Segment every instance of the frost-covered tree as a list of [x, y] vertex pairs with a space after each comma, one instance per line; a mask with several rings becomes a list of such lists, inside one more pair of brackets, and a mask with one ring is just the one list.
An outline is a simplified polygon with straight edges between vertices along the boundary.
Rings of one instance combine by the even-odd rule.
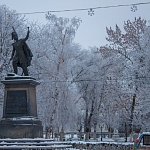
[[82, 119], [82, 123], [84, 126], [84, 130], [87, 134], [86, 138], [88, 139], [89, 137], [88, 133], [91, 132], [91, 128], [94, 128], [94, 131], [96, 131], [96, 126], [103, 120], [100, 120], [100, 117], [101, 105], [104, 99], [101, 98], [102, 90], [103, 86], [103, 82], [105, 75], [105, 70], [102, 69], [103, 65], [102, 59], [101, 59], [99, 55], [96, 54], [96, 49], [92, 47], [90, 51], [84, 50], [82, 52], [80, 56], [78, 57], [77, 62], [74, 68], [74, 72], [76, 73], [73, 73], [74, 77], [73, 80], [75, 83], [76, 84], [79, 96], [79, 102], [82, 104], [81, 107], [84, 119], [83, 117]]
[[[33, 60], [32, 70], [31, 74], [40, 80], [41, 84], [38, 89], [38, 93], [39, 104], [38, 106], [40, 118], [42, 119], [44, 126], [49, 128], [53, 127], [54, 131], [61, 128], [69, 128], [70, 122], [74, 125], [73, 123], [76, 116], [76, 112], [74, 100], [75, 100], [74, 91], [73, 87], [70, 81], [72, 80], [71, 69], [72, 65], [78, 54], [80, 48], [77, 44], [73, 43], [73, 38], [74, 40], [75, 33], [78, 28], [80, 23], [80, 19], [74, 18], [70, 20], [67, 18], [58, 18], [54, 15], [50, 15], [47, 19], [48, 23], [42, 26], [34, 25], [32, 26], [33, 30], [32, 40], [30, 42], [30, 46], [34, 49], [35, 53]], [[35, 46], [36, 43], [36, 48]]]
[[[145, 86], [148, 87], [147, 85], [146, 83], [149, 72], [149, 61], [147, 61], [150, 55], [148, 50], [149, 48], [149, 33], [145, 31], [149, 29], [146, 26], [146, 20], [142, 19], [139, 17], [140, 18], [135, 18], [134, 22], [129, 20], [126, 22], [124, 22], [124, 33], [122, 33], [120, 29], [116, 24], [116, 30], [106, 28], [107, 30], [108, 38], [106, 38], [109, 43], [109, 45], [104, 46], [99, 49], [102, 53], [104, 57], [107, 57], [113, 60], [113, 65], [116, 66], [112, 69], [116, 70], [111, 72], [112, 73], [120, 84], [120, 92], [122, 93], [116, 93], [116, 96], [120, 94], [123, 95], [127, 95], [121, 97], [121, 101], [126, 105], [125, 107], [119, 107], [123, 109], [121, 110], [126, 110], [124, 115], [128, 121], [128, 123], [130, 127], [130, 132], [131, 132], [134, 120], [134, 113], [138, 112], [140, 108], [136, 105], [143, 103], [146, 98], [142, 97], [142, 94], [144, 97], [146, 91], [148, 91], [149, 87], [145, 90]], [[128, 103], [124, 103], [123, 99], [127, 97], [128, 97]], [[133, 125], [136, 126], [136, 124]], [[141, 123], [140, 126], [142, 125]]]

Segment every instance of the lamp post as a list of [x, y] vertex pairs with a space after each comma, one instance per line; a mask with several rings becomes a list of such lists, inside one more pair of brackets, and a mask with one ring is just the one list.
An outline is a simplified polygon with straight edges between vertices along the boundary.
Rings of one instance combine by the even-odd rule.
[[101, 126], [101, 142], [102, 140], [102, 124]]
[[127, 142], [127, 125], [125, 121], [125, 142]]
[[93, 138], [95, 141], [97, 137], [96, 134], [96, 127], [97, 123], [95, 121], [94, 124], [94, 133]]
[[80, 124], [80, 130], [79, 128], [80, 134], [80, 140], [82, 140], [82, 124]]

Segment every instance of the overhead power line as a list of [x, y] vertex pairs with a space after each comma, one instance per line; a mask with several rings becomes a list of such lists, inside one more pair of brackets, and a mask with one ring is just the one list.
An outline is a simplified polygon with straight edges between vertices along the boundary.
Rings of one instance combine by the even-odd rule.
[[121, 7], [134, 6], [143, 5], [150, 4], [150, 2], [143, 2], [139, 3], [127, 4], [114, 5], [106, 6], [102, 6], [90, 8], [85, 8], [77, 9], [73, 9], [59, 10], [52, 10], [46, 11], [32, 12], [21, 13], [17, 13], [17, 14], [21, 14], [28, 15], [33, 14], [48, 13], [48, 12], [51, 13], [67, 12], [80, 11], [91, 10], [98, 9], [113, 8]]

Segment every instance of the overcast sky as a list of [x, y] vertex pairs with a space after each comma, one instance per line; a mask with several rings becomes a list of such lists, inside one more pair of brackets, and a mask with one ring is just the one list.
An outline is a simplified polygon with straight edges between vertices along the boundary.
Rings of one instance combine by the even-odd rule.
[[[124, 21], [127, 21], [128, 19], [132, 20], [136, 17], [140, 17], [147, 20], [150, 20], [150, 4], [145, 4], [147, 5], [137, 5], [137, 11], [133, 12], [132, 10], [131, 12], [131, 6], [127, 6], [108, 8], [93, 9], [94, 11], [94, 15], [92, 16], [88, 15], [88, 10], [80, 11], [76, 11], [62, 12], [52, 13], [60, 17], [64, 17], [71, 18], [76, 16], [77, 17], [81, 18], [82, 22], [78, 30], [75, 38], [75, 42], [80, 43], [80, 45], [84, 48], [92, 47], [94, 46], [99, 47], [105, 45], [106, 43], [105, 36], [106, 38], [106, 27], [110, 27], [110, 26], [114, 29], [116, 24], [118, 24], [122, 29]], [[15, 10], [19, 13], [45, 12], [50, 11], [56, 10], [57, 11], [69, 9], [69, 10], [74, 9], [90, 8], [101, 7], [109, 6], [124, 5], [139, 3], [150, 2], [150, 0], [0, 0], [0, 5], [6, 4], [5, 5], [11, 10]], [[30, 14], [26, 15], [26, 18], [30, 21], [37, 21], [41, 23], [42, 24], [46, 24], [45, 13], [38, 13], [36, 14]]]

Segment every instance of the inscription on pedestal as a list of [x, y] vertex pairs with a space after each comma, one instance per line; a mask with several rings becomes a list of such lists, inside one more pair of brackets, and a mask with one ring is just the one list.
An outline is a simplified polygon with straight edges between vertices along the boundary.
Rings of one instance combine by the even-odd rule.
[[25, 90], [10, 90], [12, 91], [7, 91], [6, 103], [5, 114], [27, 114], [27, 91]]

